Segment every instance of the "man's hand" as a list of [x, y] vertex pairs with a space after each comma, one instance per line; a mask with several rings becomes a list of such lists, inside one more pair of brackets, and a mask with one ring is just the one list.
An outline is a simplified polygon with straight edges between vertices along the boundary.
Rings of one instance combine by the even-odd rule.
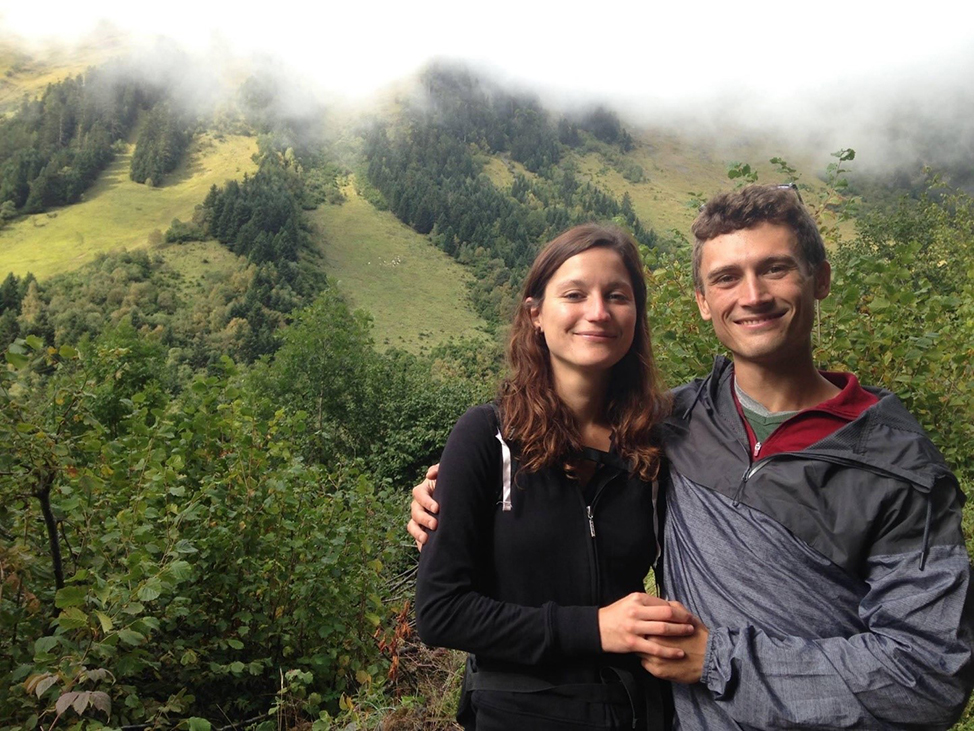
[[407, 531], [415, 540], [418, 550], [422, 551], [422, 547], [429, 537], [424, 529], [432, 531], [436, 529], [437, 523], [435, 516], [439, 509], [438, 505], [432, 497], [438, 472], [439, 464], [430, 467], [427, 471], [425, 480], [413, 488], [413, 499], [410, 506], [410, 520], [407, 525]]
[[623, 653], [637, 652], [647, 656], [680, 659], [684, 654], [683, 648], [666, 646], [660, 642], [660, 637], [672, 637], [676, 639], [694, 632], [696, 618], [680, 604], [642, 593], [633, 593], [610, 605], [599, 609], [599, 626], [602, 648], [604, 652]]
[[[699, 619], [691, 615], [695, 631], [685, 636], [675, 636], [671, 633], [665, 636], [656, 636], [652, 638], [657, 646], [665, 651], [639, 651], [642, 665], [648, 672], [661, 679], [686, 684], [698, 682], [702, 678], [703, 662], [710, 630]], [[673, 655], [672, 651], [679, 651], [681, 655]], [[670, 604], [682, 606], [675, 602]]]

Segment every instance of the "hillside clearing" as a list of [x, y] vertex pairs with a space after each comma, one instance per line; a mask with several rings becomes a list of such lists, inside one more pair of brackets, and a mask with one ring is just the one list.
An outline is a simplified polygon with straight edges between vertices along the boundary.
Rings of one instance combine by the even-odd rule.
[[195, 140], [180, 167], [169, 176], [162, 187], [152, 188], [129, 180], [129, 170], [134, 144], [113, 161], [79, 203], [44, 213], [27, 216], [0, 230], [0, 273], [12, 272], [19, 276], [31, 272], [40, 279], [65, 271], [75, 269], [92, 260], [97, 254], [113, 250], [127, 250], [149, 247], [149, 235], [154, 231], [165, 232], [174, 218], [189, 219], [196, 205], [201, 203], [212, 185], [222, 185], [227, 179], [238, 178], [257, 169], [250, 156], [256, 151], [256, 139], [231, 135], [219, 140], [207, 134]]
[[472, 311], [465, 284], [470, 276], [466, 269], [432, 246], [428, 240], [402, 224], [390, 212], [377, 210], [357, 193], [352, 183], [343, 188], [348, 200], [340, 206], [323, 205], [309, 215], [318, 229], [316, 236], [326, 259], [325, 268], [330, 279], [345, 295], [353, 306], [368, 311], [374, 319], [374, 340], [379, 349], [395, 347], [416, 352], [454, 337], [484, 337], [485, 322]]

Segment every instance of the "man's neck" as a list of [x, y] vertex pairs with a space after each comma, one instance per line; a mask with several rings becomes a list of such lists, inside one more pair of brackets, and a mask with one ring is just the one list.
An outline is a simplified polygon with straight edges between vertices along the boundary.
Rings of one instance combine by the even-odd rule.
[[735, 362], [735, 379], [740, 389], [771, 412], [798, 411], [813, 407], [837, 395], [840, 389], [826, 379], [817, 371], [810, 359], [775, 368], [749, 362]]

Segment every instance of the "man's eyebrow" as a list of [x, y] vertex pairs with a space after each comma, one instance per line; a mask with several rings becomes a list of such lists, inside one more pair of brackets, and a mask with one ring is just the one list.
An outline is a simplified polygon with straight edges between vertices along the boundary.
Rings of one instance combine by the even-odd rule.
[[717, 268], [706, 273], [706, 279], [710, 281], [726, 274], [738, 273], [742, 268], [736, 264], [732, 264]]
[[[759, 269], [775, 264], [785, 264], [796, 267], [800, 267], [800, 261], [795, 255], [776, 255], [767, 257], [758, 261], [755, 266]], [[738, 273], [743, 267], [735, 263], [719, 267], [706, 273], [705, 279], [710, 281], [726, 274]]]

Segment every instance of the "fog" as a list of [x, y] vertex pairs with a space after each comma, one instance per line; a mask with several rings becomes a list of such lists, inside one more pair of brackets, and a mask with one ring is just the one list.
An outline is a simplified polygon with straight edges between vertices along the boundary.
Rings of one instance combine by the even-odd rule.
[[718, 140], [743, 133], [762, 136], [821, 155], [846, 146], [858, 150], [857, 165], [869, 170], [919, 162], [950, 166], [974, 160], [974, 9], [954, 3], [928, 2], [900, 14], [890, 4], [828, 1], [813, 5], [775, 2], [669, 4], [602, 2], [579, 11], [505, 0], [476, 5], [442, 2], [325, 3], [308, 10], [293, 0], [260, 5], [218, 6], [182, 0], [138, 6], [116, 0], [93, 0], [52, 11], [46, 5], [0, 2], [0, 33], [28, 44], [75, 43], [107, 29], [122, 30], [150, 69], [160, 43], [183, 52], [193, 73], [177, 73], [186, 98], [199, 103], [218, 100], [218, 81], [255, 64], [289, 80], [286, 101], [296, 112], [312, 100], [363, 102], [398, 80], [407, 79], [433, 59], [460, 61], [506, 84], [532, 90], [559, 108], [598, 102], [611, 106], [634, 126], [673, 126]]

